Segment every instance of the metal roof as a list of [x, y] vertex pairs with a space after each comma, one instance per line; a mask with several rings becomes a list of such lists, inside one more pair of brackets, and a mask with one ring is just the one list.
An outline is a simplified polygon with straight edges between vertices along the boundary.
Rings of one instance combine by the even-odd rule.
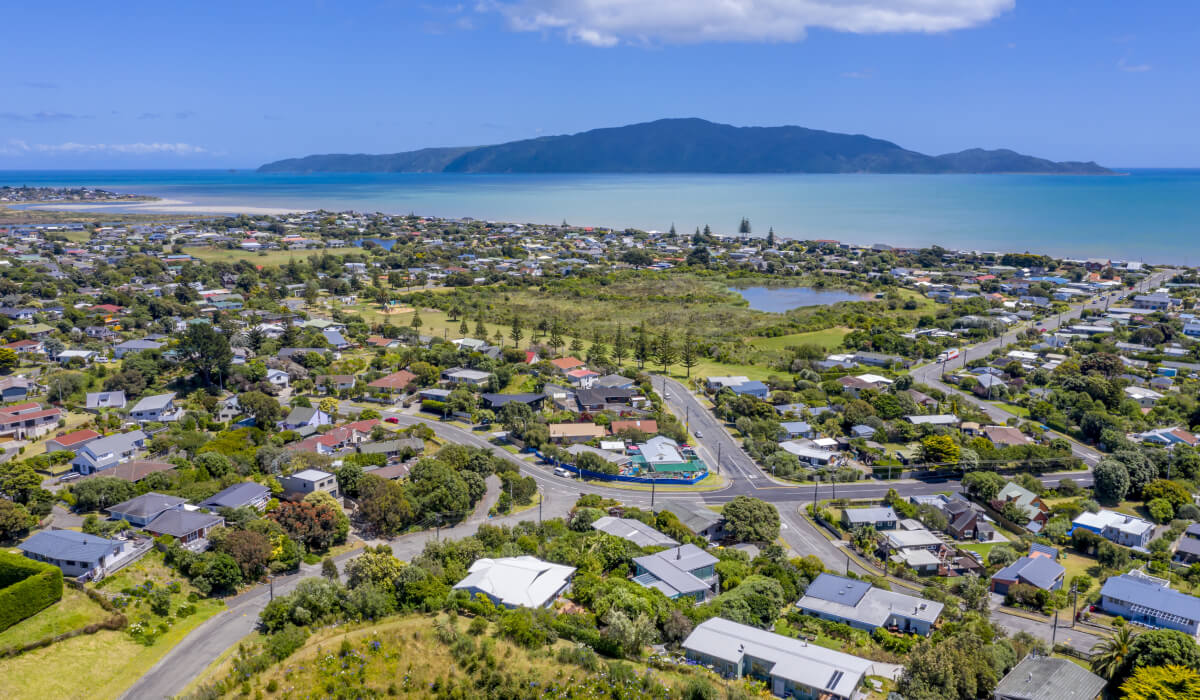
[[119, 514], [140, 517], [153, 516], [186, 503], [185, 499], [153, 492], [149, 492], [119, 504], [110, 507], [106, 510], [111, 514]]
[[119, 551], [122, 547], [121, 543], [111, 540], [79, 532], [64, 530], [39, 531], [18, 546], [20, 550], [50, 559], [85, 562], [91, 564], [97, 563], [106, 555]]
[[1092, 700], [1102, 692], [1106, 684], [1104, 679], [1089, 672], [1075, 663], [1066, 659], [1029, 655], [1013, 668], [1000, 682], [995, 689], [995, 697], [999, 700]]
[[671, 590], [667, 590], [662, 586], [655, 585], [670, 596], [693, 593], [709, 589], [709, 584], [697, 577], [691, 572], [703, 567], [714, 565], [719, 560], [693, 544], [687, 544], [650, 555], [633, 558], [635, 563]]
[[831, 692], [843, 697], [853, 697], [865, 675], [873, 669], [872, 661], [720, 618], [710, 618], [696, 627], [682, 645], [686, 649], [715, 658], [740, 664], [746, 655], [770, 664], [770, 675]]
[[604, 516], [593, 522], [592, 527], [597, 530], [627, 540], [641, 547], [658, 546], [673, 546], [679, 544], [675, 540], [660, 532], [654, 528], [638, 520], [630, 518], [619, 518], [608, 516]]
[[201, 503], [201, 506], [217, 508], [224, 507], [238, 507], [248, 505], [253, 501], [270, 493], [269, 488], [254, 482], [243, 482], [231, 486], [219, 492]]
[[171, 535], [175, 537], [184, 537], [203, 528], [219, 525], [224, 522], [222, 517], [205, 512], [174, 509], [163, 512], [146, 525], [147, 530], [156, 533]]
[[1126, 574], [1108, 578], [1102, 588], [1100, 595], [1194, 621], [1200, 621], [1200, 598], [1184, 594], [1173, 589], [1163, 580], [1143, 575]]
[[1050, 590], [1061, 575], [1065, 575], [1065, 568], [1049, 557], [1027, 557], [1022, 557], [993, 575], [992, 579], [1011, 580], [1021, 580], [1044, 590]]

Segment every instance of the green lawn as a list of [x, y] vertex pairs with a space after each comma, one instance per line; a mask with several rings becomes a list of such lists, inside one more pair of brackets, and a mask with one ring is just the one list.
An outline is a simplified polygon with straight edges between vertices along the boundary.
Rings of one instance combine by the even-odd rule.
[[59, 602], [0, 633], [0, 649], [22, 645], [68, 632], [106, 619], [111, 615], [83, 593], [68, 586], [64, 588], [63, 598]]
[[1006, 544], [1004, 543], [976, 543], [978, 544], [958, 545], [959, 549], [975, 552], [980, 554], [984, 559], [986, 561], [988, 555], [992, 548], [993, 548], [999, 544]]
[[[1101, 583], [1099, 579], [1100, 567], [1097, 560], [1093, 557], [1082, 554], [1070, 549], [1063, 549], [1059, 562], [1066, 570], [1064, 578], [1064, 589], [1069, 590], [1070, 580], [1074, 577], [1080, 575], [1086, 575], [1092, 578], [1093, 583], [1092, 588], [1098, 587]], [[1078, 594], [1081, 599], [1088, 591], [1079, 591]]]
[[1026, 407], [1018, 405], [1002, 402], [994, 401], [989, 403], [994, 406], [1010, 413], [1024, 419], [1028, 419], [1030, 416], [1030, 411]]
[[754, 338], [749, 341], [755, 348], [767, 350], [781, 350], [789, 347], [803, 345], [817, 345], [828, 351], [839, 348], [845, 336], [852, 330], [843, 326], [823, 330], [785, 335], [767, 338]]
[[310, 257], [322, 254], [338, 255], [355, 254], [364, 254], [364, 250], [360, 248], [348, 248], [293, 250], [275, 250], [259, 252], [252, 252], [239, 249], [230, 249], [206, 247], [184, 247], [183, 252], [203, 261], [231, 263], [244, 260], [258, 266], [278, 266], [286, 264], [290, 260], [303, 260]]

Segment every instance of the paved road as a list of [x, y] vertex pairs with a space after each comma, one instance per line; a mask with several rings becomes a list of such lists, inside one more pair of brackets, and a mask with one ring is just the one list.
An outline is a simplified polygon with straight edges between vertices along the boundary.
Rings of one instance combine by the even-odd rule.
[[[969, 361], [988, 357], [992, 351], [1016, 342], [1020, 331], [1014, 330], [1000, 336], [963, 349], [958, 358], [945, 364], [933, 363], [914, 368], [910, 372], [915, 380], [968, 401], [981, 409], [995, 422], [1002, 425], [1017, 416], [1001, 407], [991, 404], [940, 381], [944, 372], [965, 368]], [[1154, 274], [1131, 290], [1126, 289], [1108, 294], [1071, 307], [1068, 311], [1033, 324], [1033, 327], [1054, 331], [1069, 322], [1079, 318], [1084, 309], [1099, 310], [1106, 309], [1112, 303], [1156, 287], [1174, 274], [1176, 270], [1165, 270]], [[1101, 452], [1070, 439], [1073, 454], [1090, 466], [1094, 466], [1103, 456]], [[1064, 437], [1057, 433], [1051, 431], [1052, 435]]]

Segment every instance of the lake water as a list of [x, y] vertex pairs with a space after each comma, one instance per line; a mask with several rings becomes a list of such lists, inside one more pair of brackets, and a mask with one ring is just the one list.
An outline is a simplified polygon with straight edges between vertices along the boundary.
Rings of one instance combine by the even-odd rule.
[[1012, 252], [1030, 251], [1054, 255], [1200, 264], [1200, 170], [1133, 170], [1119, 177], [1008, 175], [730, 175], [308, 174], [261, 174], [250, 171], [0, 171], [0, 184], [22, 185], [95, 186], [188, 202], [199, 211], [254, 211], [250, 207], [284, 210], [328, 209], [473, 218], [526, 223], [559, 223], [666, 231], [672, 224], [683, 233], [708, 224], [718, 233], [733, 233], [742, 217], [749, 218], [757, 235], [771, 227], [782, 237], [903, 246], [940, 245], [957, 249]]
[[794, 309], [809, 306], [828, 305], [845, 301], [858, 301], [872, 299], [872, 294], [859, 294], [842, 290], [819, 289], [808, 287], [760, 287], [730, 288], [745, 298], [753, 310], [781, 313]]

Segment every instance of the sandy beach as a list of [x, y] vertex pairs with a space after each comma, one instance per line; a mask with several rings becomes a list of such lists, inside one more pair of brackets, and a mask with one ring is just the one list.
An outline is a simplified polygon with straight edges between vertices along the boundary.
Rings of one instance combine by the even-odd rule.
[[160, 199], [146, 202], [126, 202], [75, 204], [43, 204], [22, 206], [18, 208], [34, 210], [83, 211], [108, 211], [116, 213], [158, 213], [181, 214], [248, 214], [279, 215], [291, 213], [291, 209], [235, 204], [199, 204], [183, 200], [169, 199]]

